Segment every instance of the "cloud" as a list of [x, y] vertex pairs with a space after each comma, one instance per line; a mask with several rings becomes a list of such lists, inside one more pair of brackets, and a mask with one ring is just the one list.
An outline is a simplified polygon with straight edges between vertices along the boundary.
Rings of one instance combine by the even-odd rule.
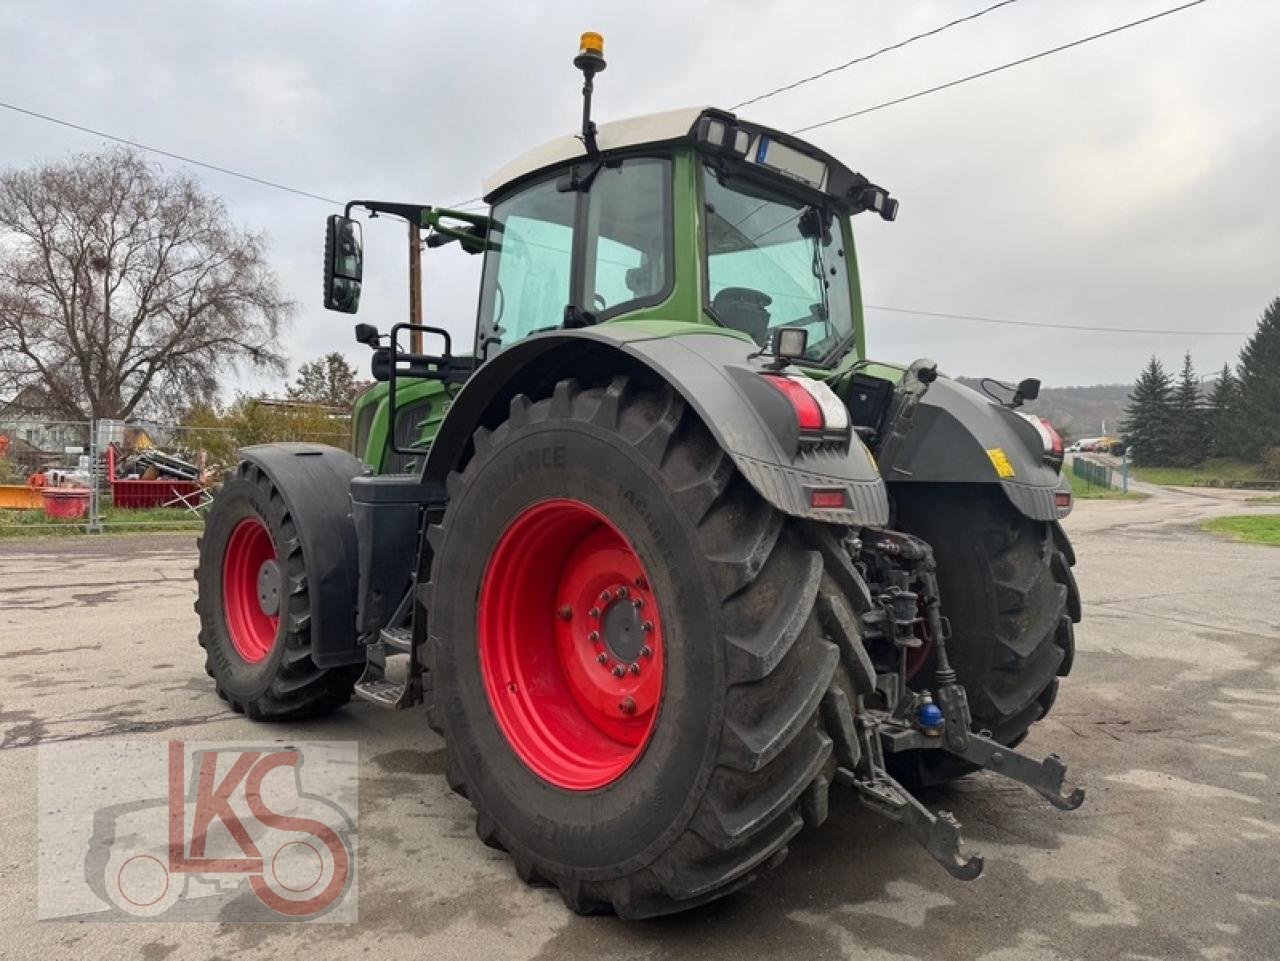
[[[390, 2], [357, 7], [340, 3], [175, 5], [154, 0], [117, 5], [18, 1], [0, 8], [0, 34], [19, 38], [0, 64], [2, 99], [329, 196], [449, 203], [477, 195], [482, 177], [517, 153], [576, 126], [580, 84], [570, 62], [582, 29], [604, 32], [610, 67], [597, 81], [596, 114], [604, 120], [699, 102], [728, 105], [982, 6], [945, 3], [840, 2], [735, 4], [716, 2], [601, 6], [587, 14], [576, 4]], [[1280, 154], [1280, 116], [1270, 103], [1280, 75], [1271, 40], [1280, 24], [1278, 5], [1210, 3], [1153, 24], [945, 92], [812, 133], [813, 141], [894, 190], [904, 204], [899, 222], [856, 221], [865, 297], [871, 303], [1057, 323], [1248, 330], [1279, 286], [1280, 194], [1271, 184]], [[1150, 2], [1022, 3], [752, 107], [744, 115], [788, 130], [994, 65], [1163, 8]], [[1041, 376], [1048, 385], [1129, 380], [1152, 351], [1173, 365], [1188, 347], [1204, 372], [1235, 356], [1243, 339], [1091, 334], [1017, 329], [870, 313], [870, 352], [887, 360], [931, 356], [955, 373]], [[321, 310], [319, 287], [324, 205], [197, 170], [241, 223], [268, 231], [280, 276], [302, 308], [283, 346], [297, 363], [337, 348], [365, 367], [368, 354], [350, 341], [350, 318]], [[369, 285], [360, 317], [385, 326], [406, 316], [404, 229], [384, 219], [367, 229]], [[426, 259], [427, 318], [467, 338], [474, 322], [478, 261], [449, 247]], [[0, 112], [0, 166], [22, 165], [94, 146], [93, 138]]]

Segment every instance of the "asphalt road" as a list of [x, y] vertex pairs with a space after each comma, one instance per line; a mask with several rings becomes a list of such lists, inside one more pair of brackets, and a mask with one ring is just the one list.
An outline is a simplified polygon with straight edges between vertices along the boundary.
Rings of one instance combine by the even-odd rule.
[[713, 906], [680, 917], [638, 924], [570, 916], [555, 892], [523, 886], [505, 857], [475, 840], [470, 806], [447, 791], [441, 775], [441, 745], [416, 712], [395, 713], [358, 703], [332, 719], [269, 729], [265, 737], [358, 740], [361, 754], [359, 922], [350, 925], [38, 922], [36, 916], [37, 752], [41, 743], [110, 737], [228, 739], [263, 738], [264, 730], [229, 712], [215, 696], [195, 644], [192, 538], [158, 534], [0, 543], [0, 957], [130, 959], [343, 957], [509, 959], [584, 957], [598, 959], [788, 957], [882, 959], [1195, 959], [1257, 961], [1280, 955], [1280, 550], [1224, 541], [1193, 528], [1196, 519], [1242, 509], [1237, 492], [1163, 493], [1141, 502], [1082, 502], [1068, 523], [1081, 559], [1077, 571], [1086, 604], [1075, 668], [1051, 717], [1034, 729], [1027, 750], [1060, 753], [1090, 793], [1082, 810], [1060, 814], [1017, 785], [983, 774], [925, 798], [960, 818], [967, 846], [987, 856], [987, 875], [968, 884], [947, 877], [899, 828], [879, 820], [847, 793], [837, 793], [826, 825], [800, 834], [785, 863], [762, 883]]

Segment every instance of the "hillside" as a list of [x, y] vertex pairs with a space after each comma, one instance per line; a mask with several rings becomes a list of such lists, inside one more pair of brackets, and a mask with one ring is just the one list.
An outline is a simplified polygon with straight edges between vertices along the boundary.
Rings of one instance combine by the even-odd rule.
[[[1100, 435], [1105, 432], [1118, 433], [1132, 385], [1115, 384], [1071, 387], [1042, 388], [1038, 399], [1025, 405], [1021, 410], [1045, 417], [1070, 439]], [[979, 378], [957, 377], [960, 382], [980, 391]]]

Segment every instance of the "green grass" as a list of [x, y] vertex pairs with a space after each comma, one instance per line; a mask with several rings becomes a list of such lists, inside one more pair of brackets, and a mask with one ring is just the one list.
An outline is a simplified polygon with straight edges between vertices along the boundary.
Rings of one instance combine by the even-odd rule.
[[1228, 536], [1235, 540], [1280, 547], [1280, 515], [1262, 515], [1230, 516], [1216, 518], [1203, 522], [1201, 527], [1209, 531]]
[[1095, 499], [1118, 500], [1143, 500], [1147, 495], [1135, 492], [1125, 493], [1117, 489], [1098, 486], [1089, 484], [1085, 479], [1068, 471], [1067, 475], [1070, 481], [1075, 500], [1091, 500]]
[[[203, 526], [203, 520], [183, 510], [169, 508], [131, 509], [105, 507], [102, 519], [104, 533], [129, 533], [199, 531]], [[77, 535], [85, 533], [86, 519], [64, 520], [47, 517], [42, 510], [7, 510], [0, 510], [0, 538]]]
[[1217, 486], [1212, 482], [1263, 480], [1261, 465], [1232, 459], [1219, 458], [1207, 460], [1194, 467], [1147, 467], [1130, 465], [1131, 475], [1139, 480], [1162, 486]]
[[1245, 502], [1248, 505], [1261, 506], [1276, 505], [1280, 505], [1280, 494], [1275, 495], [1270, 495], [1247, 498]]

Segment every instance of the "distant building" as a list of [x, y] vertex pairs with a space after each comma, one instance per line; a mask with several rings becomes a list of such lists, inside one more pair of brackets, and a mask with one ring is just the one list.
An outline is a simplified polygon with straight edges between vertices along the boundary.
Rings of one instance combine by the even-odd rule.
[[6, 458], [31, 470], [73, 463], [80, 450], [68, 451], [68, 447], [87, 449], [89, 441], [89, 426], [87, 422], [67, 421], [60, 418], [37, 388], [27, 387], [9, 400], [0, 403], [0, 435], [8, 439]]

